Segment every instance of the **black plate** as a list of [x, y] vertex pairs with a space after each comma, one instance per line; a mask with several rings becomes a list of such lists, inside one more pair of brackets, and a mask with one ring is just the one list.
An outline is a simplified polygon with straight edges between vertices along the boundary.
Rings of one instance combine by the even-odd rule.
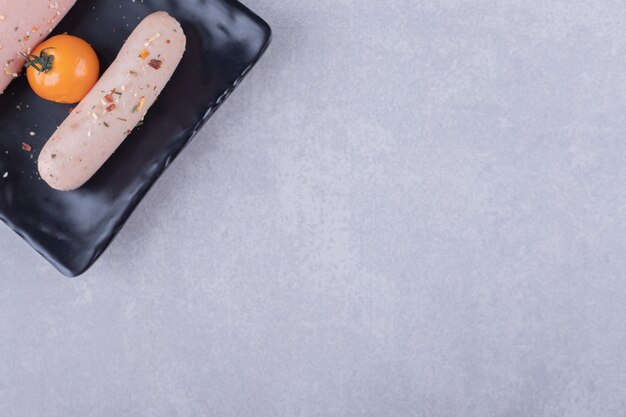
[[[104, 69], [112, 62], [127, 36], [142, 18], [155, 11], [166, 11], [180, 21], [187, 37], [187, 50], [176, 73], [146, 117], [144, 125], [135, 130], [93, 179], [80, 189], [72, 192], [61, 192], [51, 189], [38, 177], [36, 159], [44, 143], [68, 114], [69, 106], [43, 101], [31, 92], [24, 77], [15, 80], [0, 99], [0, 218], [65, 275], [76, 276], [84, 272], [104, 251], [144, 195], [164, 170], [207, 120], [259, 58], [269, 44], [271, 33], [269, 26], [244, 6], [233, 0], [79, 0], [55, 31], [76, 35], [90, 42], [97, 52]], [[22, 150], [22, 142], [32, 145], [32, 152]]]

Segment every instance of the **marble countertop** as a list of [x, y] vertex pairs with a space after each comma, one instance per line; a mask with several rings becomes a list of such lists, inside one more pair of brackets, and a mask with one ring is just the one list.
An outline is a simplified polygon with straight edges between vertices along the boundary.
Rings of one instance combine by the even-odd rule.
[[279, 1], [247, 0], [247, 5], [271, 24], [275, 38], [267, 54], [148, 194], [104, 256], [80, 279], [65, 279], [6, 227], [0, 227], [0, 416], [121, 416], [464, 416], [621, 416], [626, 408], [626, 163], [626, 7], [615, 2], [559, 1], [362, 0]]

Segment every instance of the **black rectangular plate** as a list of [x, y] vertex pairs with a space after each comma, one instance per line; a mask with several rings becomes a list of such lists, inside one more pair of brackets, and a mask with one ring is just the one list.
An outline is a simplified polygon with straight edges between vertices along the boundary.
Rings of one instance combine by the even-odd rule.
[[[145, 118], [144, 124], [133, 132], [99, 172], [83, 188], [70, 192], [59, 192], [48, 187], [38, 176], [36, 161], [41, 148], [68, 113], [70, 106], [43, 101], [30, 90], [24, 77], [15, 80], [0, 98], [0, 218], [65, 275], [76, 276], [84, 272], [104, 251], [142, 198], [164, 170], [207, 120], [261, 56], [270, 42], [271, 30], [265, 22], [236, 0], [79, 0], [54, 32], [79, 36], [93, 45], [104, 69], [113, 61], [124, 41], [141, 19], [155, 11], [164, 10], [180, 21], [187, 37], [187, 49], [177, 71]], [[22, 142], [32, 145], [32, 152], [22, 150]]]

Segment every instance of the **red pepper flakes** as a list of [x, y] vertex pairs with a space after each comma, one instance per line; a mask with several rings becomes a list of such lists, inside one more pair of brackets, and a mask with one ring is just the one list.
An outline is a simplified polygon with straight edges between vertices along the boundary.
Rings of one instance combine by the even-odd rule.
[[162, 62], [161, 60], [153, 59], [151, 59], [148, 64], [156, 70], [158, 70], [161, 68]]
[[150, 52], [146, 49], [144, 48], [139, 54], [138, 56], [142, 61], [150, 55]]
[[108, 94], [104, 96], [105, 101], [109, 103], [113, 103], [114, 101], [114, 100], [111, 94]]
[[170, 44], [171, 43], [170, 39], [167, 39], [166, 42], [166, 44]]
[[30, 152], [32, 149], [31, 145], [30, 145], [26, 143], [22, 143], [22, 150], [27, 151], [25, 152]]
[[109, 112], [113, 111], [116, 107], [115, 104], [110, 104], [110, 105], [106, 107], [106, 111]]
[[68, 114], [71, 114], [74, 110], [75, 108], [74, 107], [70, 107], [68, 111]]

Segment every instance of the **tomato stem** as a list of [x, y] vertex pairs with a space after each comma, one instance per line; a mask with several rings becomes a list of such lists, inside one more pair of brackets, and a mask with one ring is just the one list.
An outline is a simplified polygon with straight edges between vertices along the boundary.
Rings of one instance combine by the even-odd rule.
[[47, 73], [52, 70], [52, 65], [54, 58], [54, 56], [46, 53], [45, 51], [49, 49], [55, 49], [50, 47], [48, 48], [44, 48], [40, 53], [40, 55], [35, 55], [31, 54], [27, 55], [20, 52], [20, 55], [26, 59], [25, 68], [32, 67], [38, 71], [39, 73], [43, 72]]

